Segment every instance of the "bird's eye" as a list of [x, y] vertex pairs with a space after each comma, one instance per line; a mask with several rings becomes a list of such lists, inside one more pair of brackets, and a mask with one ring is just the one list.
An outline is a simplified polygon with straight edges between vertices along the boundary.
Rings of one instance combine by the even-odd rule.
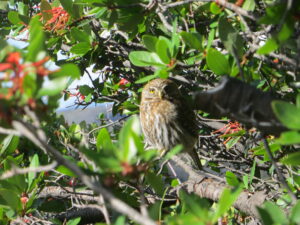
[[149, 91], [152, 95], [155, 91], [155, 89], [154, 88], [150, 88]]

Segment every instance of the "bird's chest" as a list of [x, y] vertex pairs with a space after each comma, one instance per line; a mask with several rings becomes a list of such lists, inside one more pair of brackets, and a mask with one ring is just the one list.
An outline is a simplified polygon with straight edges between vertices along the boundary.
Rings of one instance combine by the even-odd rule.
[[181, 125], [181, 122], [179, 116], [179, 110], [177, 106], [171, 102], [166, 101], [157, 102], [149, 103], [146, 105], [142, 106], [141, 111], [141, 122], [144, 134], [145, 134], [145, 138], [149, 145], [161, 149], [169, 149], [179, 144], [183, 144], [184, 131]]

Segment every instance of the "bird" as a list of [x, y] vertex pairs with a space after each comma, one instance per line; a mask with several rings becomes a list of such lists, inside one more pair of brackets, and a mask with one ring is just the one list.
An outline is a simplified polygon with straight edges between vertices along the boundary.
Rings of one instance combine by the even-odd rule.
[[161, 151], [161, 155], [180, 144], [183, 146], [183, 151], [189, 153], [197, 167], [201, 170], [202, 166], [199, 157], [194, 147], [195, 144], [198, 138], [198, 128], [195, 114], [182, 95], [176, 83], [169, 79], [157, 78], [147, 83], [143, 88], [141, 96], [140, 111], [140, 122], [146, 145]]

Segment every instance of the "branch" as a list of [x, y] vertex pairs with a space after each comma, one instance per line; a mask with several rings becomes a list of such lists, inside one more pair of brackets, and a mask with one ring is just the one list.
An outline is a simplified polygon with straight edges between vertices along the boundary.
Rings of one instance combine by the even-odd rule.
[[9, 129], [1, 127], [0, 128], [0, 133], [2, 134], [11, 135], [20, 136], [21, 135], [19, 131], [13, 129]]
[[[195, 171], [183, 161], [180, 155], [178, 156], [173, 156], [170, 162], [175, 170], [176, 172], [176, 176], [183, 184], [182, 188], [186, 190], [189, 193], [193, 193], [201, 197], [210, 199], [214, 201], [218, 201], [222, 193], [223, 189], [229, 187], [223, 182], [217, 181], [216, 179], [212, 178], [210, 174], [205, 173], [201, 171]], [[266, 194], [263, 192], [256, 192], [253, 194], [247, 191], [243, 191], [238, 198], [234, 204], [235, 208], [247, 214], [256, 218], [260, 218], [256, 207], [262, 205], [266, 198]]]
[[184, 0], [186, 1], [181, 1], [168, 4], [163, 5], [164, 10], [166, 10], [169, 8], [176, 7], [185, 4], [196, 2], [215, 2], [225, 7], [226, 8], [231, 10], [238, 14], [248, 18], [254, 21], [258, 20], [257, 19], [256, 17], [246, 10], [245, 10], [240, 7], [236, 6], [236, 5], [231, 3], [226, 0]]
[[37, 146], [44, 150], [54, 157], [59, 164], [63, 165], [69, 169], [76, 174], [81, 181], [89, 188], [93, 190], [96, 194], [101, 195], [105, 198], [105, 200], [109, 203], [111, 207], [120, 213], [126, 215], [134, 221], [141, 224], [146, 225], [156, 225], [156, 223], [148, 217], [142, 215], [137, 211], [122, 201], [115, 197], [108, 191], [102, 187], [102, 185], [98, 182], [93, 182], [90, 177], [85, 174], [77, 165], [69, 161], [63, 157], [63, 155], [50, 145], [47, 144], [46, 136], [42, 130], [38, 127], [34, 127], [30, 124], [26, 123], [22, 121], [13, 121], [12, 123], [14, 128], [20, 131], [21, 134], [26, 137], [30, 140]]
[[39, 172], [48, 171], [53, 169], [57, 166], [57, 162], [55, 161], [48, 165], [42, 166], [41, 166], [34, 168], [28, 167], [30, 168], [21, 168], [15, 167], [13, 166], [11, 170], [8, 171], [3, 173], [0, 177], [0, 180], [8, 179], [9, 178], [16, 175], [21, 174], [25, 174], [31, 172], [37, 173]]

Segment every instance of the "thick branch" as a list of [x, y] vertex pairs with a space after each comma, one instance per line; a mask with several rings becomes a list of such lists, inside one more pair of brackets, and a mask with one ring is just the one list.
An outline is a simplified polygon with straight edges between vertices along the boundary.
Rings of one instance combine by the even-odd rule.
[[[214, 178], [211, 178], [210, 174], [205, 173], [201, 171], [196, 171], [191, 168], [187, 163], [182, 160], [182, 157], [178, 156], [172, 156], [171, 164], [176, 173], [176, 178], [178, 178], [183, 184], [182, 188], [186, 190], [189, 193], [193, 193], [201, 197], [210, 199], [214, 201], [218, 201], [224, 188], [229, 188], [224, 182], [218, 181]], [[243, 191], [240, 195], [237, 200], [234, 204], [234, 207], [243, 212], [254, 217], [259, 218], [259, 215], [257, 211], [256, 207], [262, 205], [266, 198], [265, 192], [256, 192], [252, 194], [247, 191]], [[172, 174], [169, 175], [173, 176]]]

